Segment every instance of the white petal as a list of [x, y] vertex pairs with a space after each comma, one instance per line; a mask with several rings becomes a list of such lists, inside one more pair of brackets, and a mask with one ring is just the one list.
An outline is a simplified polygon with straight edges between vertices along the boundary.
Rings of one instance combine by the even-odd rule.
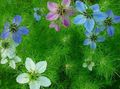
[[39, 80], [38, 78], [40, 85], [40, 86], [47, 87], [49, 87], [51, 84], [50, 78], [49, 80], [47, 77], [41, 76], [40, 78], [39, 76]]
[[38, 73], [42, 73], [46, 70], [47, 66], [47, 62], [45, 61], [41, 61], [37, 63], [36, 66], [36, 70], [34, 70]]
[[4, 60], [7, 56], [7, 52], [4, 48], [2, 49], [1, 50], [1, 56]]
[[9, 61], [7, 59], [1, 59], [1, 64], [5, 64]]
[[30, 89], [40, 89], [40, 85], [38, 81], [32, 80], [34, 81], [30, 81], [29, 85]]
[[30, 72], [34, 72], [35, 70], [35, 64], [31, 58], [26, 58], [25, 66], [28, 71]]
[[88, 66], [87, 63], [83, 63], [82, 67], [83, 66], [85, 68]]
[[15, 56], [14, 60], [16, 63], [21, 62], [21, 58], [17, 56]]
[[92, 65], [88, 65], [88, 68], [91, 72], [92, 70], [93, 65], [92, 67]]
[[16, 79], [17, 82], [21, 84], [28, 83], [29, 81], [29, 77], [30, 79], [29, 74], [25, 73], [23, 73], [19, 75], [18, 76]]
[[9, 65], [11, 68], [15, 69], [16, 67], [15, 61], [14, 60], [10, 60]]
[[15, 55], [15, 48], [10, 48], [8, 49], [7, 50], [7, 55], [11, 60], [11, 58], [15, 57], [16, 53]]

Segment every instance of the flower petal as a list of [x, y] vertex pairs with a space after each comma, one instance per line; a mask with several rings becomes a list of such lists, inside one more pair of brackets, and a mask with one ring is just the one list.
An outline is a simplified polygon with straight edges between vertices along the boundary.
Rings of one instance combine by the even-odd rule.
[[14, 41], [14, 42], [19, 44], [20, 43], [22, 39], [21, 38], [21, 34], [18, 33], [18, 32], [14, 32], [16, 33], [13, 33], [12, 37]]
[[98, 36], [97, 41], [98, 42], [104, 42], [105, 41], [105, 37], [101, 36]]
[[70, 21], [69, 21], [68, 17], [63, 17], [62, 20], [63, 18], [62, 22], [64, 26], [68, 27], [70, 25]]
[[92, 65], [88, 65], [88, 68], [91, 72], [93, 68], [93, 66]]
[[94, 29], [94, 27], [95, 23], [93, 19], [87, 19], [84, 25], [87, 31], [90, 32]]
[[10, 60], [9, 65], [11, 68], [15, 69], [16, 67], [15, 61], [14, 60]]
[[97, 12], [93, 14], [93, 16], [96, 22], [104, 21], [107, 17], [107, 15], [105, 13], [101, 12]]
[[85, 68], [88, 66], [87, 63], [83, 63], [82, 67], [83, 66]]
[[84, 3], [80, 1], [76, 1], [76, 9], [81, 12], [83, 12], [87, 9], [84, 7], [86, 7]]
[[18, 76], [16, 79], [17, 82], [21, 84], [28, 83], [30, 79], [30, 77], [28, 73], [23, 73], [19, 75]]
[[1, 64], [5, 64], [9, 61], [7, 59], [1, 59]]
[[36, 68], [35, 64], [31, 58], [26, 58], [25, 65], [26, 69], [30, 72], [34, 72], [35, 70], [35, 66]]
[[90, 46], [92, 49], [96, 49], [96, 44], [93, 40], [90, 45]]
[[85, 39], [84, 44], [85, 45], [89, 45], [91, 42], [91, 40], [89, 39]]
[[54, 23], [52, 23], [48, 26], [51, 28], [55, 28], [56, 31], [60, 31], [60, 27], [56, 24]]
[[53, 13], [49, 12], [51, 13], [48, 13], [47, 18], [46, 16], [47, 20], [51, 20], [50, 21], [58, 19], [59, 15], [60, 14]]
[[99, 10], [99, 6], [100, 5], [97, 4], [93, 5], [90, 7], [94, 12], [98, 12]]
[[26, 35], [30, 32], [29, 31], [26, 27], [20, 27], [19, 26], [18, 31], [17, 33], [21, 34]]
[[115, 23], [119, 23], [120, 21], [120, 16], [114, 16], [113, 21]]
[[114, 34], [114, 27], [112, 26], [108, 26], [107, 31], [109, 36], [113, 36]]
[[81, 24], [85, 23], [86, 19], [83, 15], [79, 15], [74, 18], [74, 23], [77, 24]]
[[91, 35], [92, 34], [87, 31], [85, 33], [85, 34], [89, 39]]
[[2, 32], [1, 36], [4, 40], [5, 39], [9, 36], [10, 32], [8, 30], [7, 32], [5, 31], [3, 32]]
[[62, 3], [63, 6], [68, 7], [70, 6], [71, 0], [63, 0]]
[[50, 78], [49, 80], [47, 77], [41, 76], [40, 78], [39, 76], [39, 80], [38, 78], [40, 85], [40, 86], [47, 87], [49, 87], [51, 84]]
[[113, 14], [112, 10], [109, 10], [105, 13], [109, 16], [107, 17], [114, 18], [114, 14]]
[[34, 8], [34, 10], [35, 12], [39, 10], [41, 8]]
[[21, 23], [22, 19], [22, 17], [18, 15], [16, 15], [13, 20], [13, 23], [17, 25], [17, 26]]
[[57, 12], [58, 8], [58, 4], [53, 2], [47, 2], [47, 6], [50, 11], [53, 12]]
[[40, 89], [40, 85], [38, 81], [33, 80], [31, 81], [30, 81], [29, 85], [30, 89]]
[[47, 66], [47, 62], [45, 61], [41, 61], [37, 63], [36, 66], [36, 71], [35, 69], [36, 73], [42, 73], [46, 70]]
[[15, 56], [14, 59], [15, 63], [21, 62], [21, 58], [19, 56]]
[[35, 12], [34, 15], [35, 20], [37, 21], [41, 20], [41, 16], [39, 15]]

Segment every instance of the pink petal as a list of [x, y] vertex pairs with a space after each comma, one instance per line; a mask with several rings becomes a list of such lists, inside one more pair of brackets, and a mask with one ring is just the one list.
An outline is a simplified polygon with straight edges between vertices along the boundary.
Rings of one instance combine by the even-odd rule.
[[47, 18], [46, 16], [47, 20], [51, 20], [50, 21], [58, 19], [59, 15], [60, 14], [50, 13], [52, 12], [48, 13]]
[[62, 5], [66, 5], [64, 6], [69, 7], [71, 2], [71, 0], [63, 0], [62, 3]]
[[55, 28], [56, 31], [60, 31], [60, 27], [56, 24], [54, 23], [52, 23], [48, 26], [51, 28]]
[[48, 2], [47, 5], [48, 9], [52, 12], [57, 12], [58, 6], [56, 3], [52, 2]]
[[70, 23], [69, 19], [65, 17], [66, 18], [63, 18], [62, 22], [64, 26], [68, 27], [70, 24]]

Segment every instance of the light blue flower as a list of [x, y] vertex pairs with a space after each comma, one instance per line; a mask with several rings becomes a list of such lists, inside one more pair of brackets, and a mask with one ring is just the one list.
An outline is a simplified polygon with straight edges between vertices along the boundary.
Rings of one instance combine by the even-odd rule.
[[87, 37], [87, 39], [85, 39], [84, 44], [85, 45], [90, 45], [90, 48], [95, 49], [96, 49], [96, 45], [97, 47], [96, 43], [99, 42], [104, 42], [105, 38], [103, 36], [99, 36], [100, 31], [101, 30], [97, 28], [92, 32], [90, 32], [90, 33], [86, 31], [85, 34]]
[[104, 22], [98, 24], [104, 29], [107, 29], [107, 32], [109, 36], [113, 36], [114, 34], [114, 27], [112, 25], [120, 22], [120, 16], [115, 16], [111, 10], [110, 10], [106, 12], [107, 16], [105, 20], [104, 21]]
[[1, 35], [2, 38], [5, 39], [9, 37], [13, 37], [11, 38], [15, 41], [14, 42], [19, 44], [20, 43], [22, 39], [22, 35], [26, 35], [30, 32], [29, 31], [26, 27], [22, 26], [20, 26], [20, 24], [22, 20], [21, 16], [17, 15], [16, 15], [13, 20], [11, 25], [10, 23], [7, 22], [4, 26], [4, 29]]
[[35, 17], [36, 21], [40, 21], [41, 19], [41, 17], [40, 13], [41, 15], [40, 8], [34, 8], [34, 19]]
[[86, 6], [83, 2], [79, 1], [76, 1], [76, 8], [81, 14], [75, 17], [74, 19], [74, 23], [77, 24], [84, 24], [84, 26], [88, 32], [91, 32], [94, 28], [95, 22], [101, 21], [105, 20], [106, 16], [107, 15], [99, 10], [99, 5], [97, 4], [90, 6]]

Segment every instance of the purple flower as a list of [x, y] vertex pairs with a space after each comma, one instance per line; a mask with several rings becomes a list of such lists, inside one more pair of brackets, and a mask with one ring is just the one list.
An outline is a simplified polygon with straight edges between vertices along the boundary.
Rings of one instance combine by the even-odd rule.
[[81, 14], [75, 17], [74, 19], [74, 23], [77, 24], [84, 24], [84, 26], [88, 32], [91, 32], [94, 28], [95, 22], [96, 20], [96, 22], [105, 20], [106, 16], [106, 14], [101, 12], [99, 9], [99, 5], [97, 4], [90, 6], [86, 6], [83, 2], [79, 1], [76, 1], [76, 8]]
[[19, 44], [20, 43], [22, 39], [22, 35], [26, 35], [30, 32], [29, 31], [26, 27], [22, 26], [20, 26], [20, 24], [22, 20], [21, 16], [17, 15], [16, 15], [13, 20], [11, 25], [10, 23], [9, 25], [8, 21], [4, 26], [4, 29], [1, 35], [2, 38], [5, 39], [12, 36], [12, 38], [14, 41], [14, 42]]
[[41, 20], [41, 16], [40, 13], [41, 15], [40, 8], [34, 8], [34, 17], [36, 20], [37, 21]]
[[86, 31], [85, 34], [87, 37], [87, 39], [85, 39], [84, 44], [85, 45], [90, 45], [90, 48], [95, 49], [96, 49], [96, 43], [99, 42], [104, 42], [105, 38], [103, 36], [99, 36], [100, 31], [101, 30], [97, 28], [92, 32], [90, 33]]
[[48, 2], [47, 5], [48, 8], [50, 12], [49, 12], [47, 16], [46, 15], [47, 20], [52, 21], [59, 20], [57, 19], [61, 20], [63, 21], [61, 21], [64, 26], [68, 27], [70, 25], [69, 16], [71, 16], [73, 13], [73, 11], [70, 5], [71, 1], [72, 0], [63, 0], [61, 4], [60, 5], [56, 3], [52, 2]]
[[111, 10], [110, 10], [106, 12], [107, 16], [105, 20], [103, 21], [105, 22], [99, 23], [103, 29], [107, 29], [107, 32], [109, 36], [113, 36], [114, 34], [114, 27], [112, 25], [120, 22], [120, 16], [115, 16]]

